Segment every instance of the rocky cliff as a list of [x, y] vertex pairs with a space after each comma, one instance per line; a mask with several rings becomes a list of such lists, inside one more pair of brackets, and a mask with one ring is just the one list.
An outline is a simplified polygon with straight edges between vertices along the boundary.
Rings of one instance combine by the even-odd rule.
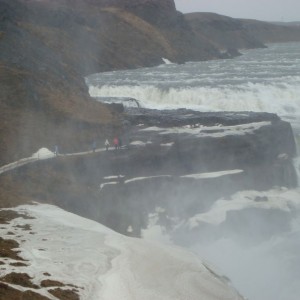
[[[133, 68], [156, 65], [162, 62], [162, 57], [175, 61], [210, 59], [220, 57], [219, 51], [209, 44], [203, 45], [196, 38], [182, 14], [176, 12], [174, 1], [141, 1], [71, 1], [67, 0], [59, 1], [53, 0], [45, 1], [3, 0], [0, 4], [0, 71], [1, 81], [0, 85], [1, 125], [0, 132], [2, 139], [0, 151], [1, 155], [1, 163], [13, 160], [22, 156], [27, 156], [41, 146], [53, 147], [55, 143], [63, 143], [73, 149], [79, 143], [87, 143], [102, 132], [105, 124], [112, 123], [116, 124], [112, 113], [98, 103], [92, 102], [88, 95], [83, 76], [96, 72], [115, 69]], [[95, 128], [91, 132], [85, 128]]]

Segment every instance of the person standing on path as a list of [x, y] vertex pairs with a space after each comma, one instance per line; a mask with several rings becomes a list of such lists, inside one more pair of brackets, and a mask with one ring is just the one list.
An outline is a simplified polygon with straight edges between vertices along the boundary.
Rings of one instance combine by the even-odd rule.
[[122, 141], [120, 137], [118, 140], [118, 149], [121, 149], [122, 145]]
[[115, 137], [113, 141], [113, 143], [116, 151], [118, 149], [119, 145], [119, 141], [117, 137]]
[[56, 145], [55, 144], [54, 151], [55, 156], [58, 156], [58, 146]]
[[95, 139], [92, 144], [92, 150], [95, 154], [96, 147], [97, 145]]
[[105, 141], [106, 152], [107, 151], [108, 151], [110, 144], [107, 138]]

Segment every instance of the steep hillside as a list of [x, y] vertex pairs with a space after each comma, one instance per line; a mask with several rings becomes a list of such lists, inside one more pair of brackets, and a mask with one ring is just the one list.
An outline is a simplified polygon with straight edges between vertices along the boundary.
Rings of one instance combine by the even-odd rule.
[[52, 149], [56, 143], [66, 150], [73, 150], [88, 146], [94, 138], [101, 139], [117, 130], [119, 117], [107, 108], [90, 100], [84, 80], [84, 76], [92, 73], [113, 70], [159, 65], [163, 58], [178, 62], [214, 59], [222, 57], [219, 50], [264, 47], [263, 42], [295, 40], [298, 33], [297, 29], [260, 22], [234, 19], [214, 14], [200, 13], [184, 15], [176, 11], [174, 0], [121, 0], [46, 0], [42, 1], [30, 0], [1, 0], [0, 5], [0, 105], [2, 121], [0, 127], [2, 142], [0, 148], [0, 164], [31, 154], [43, 145]]
[[93, 138], [108, 134], [102, 128], [108, 124], [117, 125], [114, 115], [99, 103], [92, 102], [88, 95], [83, 77], [88, 74], [109, 70], [159, 65], [164, 57], [172, 61], [201, 60], [221, 57], [219, 51], [210, 44], [198, 40], [181, 14], [176, 11], [173, 0], [159, 1], [155, 0], [119, 1], [90, 0], [86, 1], [56, 0], [35, 1], [13, 0], [1, 0], [0, 5], [0, 62], [1, 74], [0, 93], [1, 123], [0, 132], [2, 139], [0, 150], [1, 164], [23, 156], [27, 156], [41, 146], [53, 147], [57, 143], [69, 149], [88, 145]]
[[286, 42], [300, 41], [300, 28], [297, 22], [284, 24], [284, 23], [279, 24], [275, 24], [254, 20], [249, 20], [241, 19], [242, 24], [246, 31], [253, 35], [258, 39], [265, 43], [269, 43]]
[[248, 49], [255, 48], [264, 47], [263, 42], [258, 39], [254, 36], [248, 33], [244, 28], [243, 24], [240, 20], [216, 14], [212, 13], [191, 13], [185, 15], [185, 18], [189, 23], [196, 35], [200, 38], [206, 39], [220, 49], [232, 49], [236, 48], [241, 49], [245, 48]]
[[264, 43], [285, 42], [300, 41], [300, 30], [299, 26], [287, 26], [283, 24], [275, 24], [254, 20], [236, 19], [212, 13], [191, 13], [185, 15], [185, 18], [193, 29], [198, 38], [206, 39], [220, 49], [230, 49], [232, 48], [245, 49], [264, 47]]

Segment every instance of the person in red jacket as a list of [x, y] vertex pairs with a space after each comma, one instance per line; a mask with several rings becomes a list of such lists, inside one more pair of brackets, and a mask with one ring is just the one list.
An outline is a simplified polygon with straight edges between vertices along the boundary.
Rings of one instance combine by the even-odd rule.
[[116, 150], [118, 149], [119, 145], [119, 141], [117, 137], [115, 137], [113, 141], [114, 146]]

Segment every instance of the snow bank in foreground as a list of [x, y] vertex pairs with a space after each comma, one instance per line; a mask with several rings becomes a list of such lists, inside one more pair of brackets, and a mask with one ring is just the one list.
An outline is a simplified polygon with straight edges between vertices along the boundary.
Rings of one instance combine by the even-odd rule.
[[[31, 215], [34, 219], [15, 218], [10, 223], [1, 225], [0, 232], [2, 237], [6, 239], [14, 238], [20, 245], [20, 255], [27, 260], [27, 266], [17, 267], [10, 265], [12, 259], [3, 259], [1, 276], [14, 272], [26, 273], [33, 277], [33, 282], [39, 286], [42, 280], [48, 279], [57, 280], [66, 284], [72, 284], [78, 287], [80, 299], [95, 300], [106, 300], [119, 299], [130, 300], [137, 299], [150, 300], [203, 299], [208, 300], [243, 299], [237, 292], [228, 285], [227, 281], [210, 270], [194, 255], [176, 247], [167, 247], [141, 240], [126, 237], [112, 231], [100, 224], [67, 212], [54, 206], [41, 204], [21, 206], [14, 210]], [[39, 288], [36, 292], [46, 295], [50, 299], [57, 299], [47, 292], [47, 288]], [[31, 228], [28, 232], [19, 226], [29, 224]], [[24, 287], [12, 286], [24, 291]]]

